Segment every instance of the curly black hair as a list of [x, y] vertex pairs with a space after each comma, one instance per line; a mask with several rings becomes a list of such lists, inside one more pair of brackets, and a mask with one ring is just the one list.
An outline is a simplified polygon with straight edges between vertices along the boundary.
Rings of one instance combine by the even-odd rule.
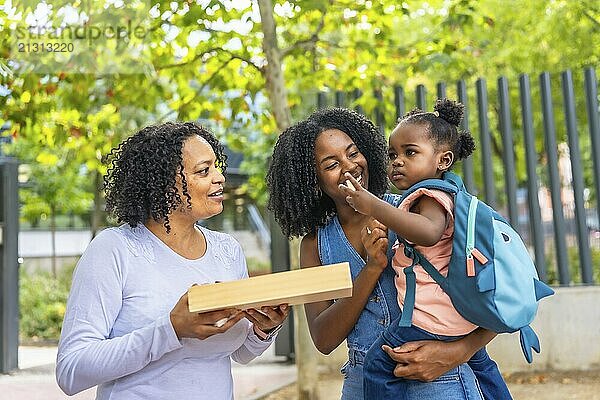
[[400, 119], [398, 125], [407, 124], [422, 124], [426, 126], [430, 138], [434, 140], [437, 146], [444, 146], [453, 152], [455, 156], [453, 166], [455, 161], [464, 159], [471, 155], [475, 149], [475, 141], [469, 132], [459, 130], [459, 125], [463, 118], [464, 110], [464, 104], [444, 98], [436, 101], [434, 108], [434, 112], [426, 112], [417, 108], [410, 111]]
[[325, 225], [336, 212], [334, 201], [319, 189], [316, 170], [315, 149], [315, 141], [321, 132], [331, 129], [337, 129], [346, 133], [354, 142], [367, 161], [369, 170], [369, 191], [378, 196], [382, 196], [388, 188], [386, 169], [387, 144], [385, 139], [371, 121], [354, 111], [342, 108], [330, 108], [315, 111], [308, 117], [285, 130], [279, 137], [275, 145], [267, 176], [267, 187], [269, 192], [268, 209], [272, 211], [284, 235], [289, 238], [316, 232], [317, 228]]
[[139, 223], [143, 223], [151, 218], [158, 222], [162, 221], [167, 233], [170, 232], [169, 214], [183, 204], [182, 198], [176, 187], [176, 177], [180, 176], [182, 184], [182, 194], [186, 199], [187, 207], [191, 207], [191, 198], [187, 189], [187, 182], [183, 173], [182, 147], [184, 142], [193, 135], [197, 135], [207, 141], [216, 154], [216, 165], [224, 175], [227, 165], [223, 147], [211, 132], [204, 127], [192, 122], [167, 122], [157, 125], [145, 127], [113, 148], [107, 157], [109, 167], [104, 179], [104, 188], [106, 195], [106, 208], [120, 223], [125, 222], [134, 227]]

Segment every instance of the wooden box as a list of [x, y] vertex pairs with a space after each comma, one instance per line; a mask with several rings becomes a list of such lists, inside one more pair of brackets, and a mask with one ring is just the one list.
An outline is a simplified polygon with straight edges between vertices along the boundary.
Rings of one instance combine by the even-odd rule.
[[352, 281], [348, 262], [282, 272], [248, 278], [240, 280], [193, 286], [188, 291], [189, 312], [204, 312], [229, 308], [247, 309], [273, 305], [286, 304], [293, 305], [348, 297], [352, 296]]

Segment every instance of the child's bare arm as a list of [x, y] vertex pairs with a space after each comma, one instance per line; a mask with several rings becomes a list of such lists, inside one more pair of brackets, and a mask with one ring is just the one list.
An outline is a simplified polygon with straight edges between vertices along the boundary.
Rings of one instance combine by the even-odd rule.
[[426, 196], [420, 199], [416, 209], [412, 212], [401, 210], [378, 198], [362, 187], [349, 173], [345, 175], [354, 187], [354, 190], [343, 185], [339, 185], [346, 195], [347, 202], [360, 213], [374, 217], [406, 240], [422, 246], [432, 246], [438, 242], [446, 228], [447, 223], [446, 212], [441, 204], [435, 200]]

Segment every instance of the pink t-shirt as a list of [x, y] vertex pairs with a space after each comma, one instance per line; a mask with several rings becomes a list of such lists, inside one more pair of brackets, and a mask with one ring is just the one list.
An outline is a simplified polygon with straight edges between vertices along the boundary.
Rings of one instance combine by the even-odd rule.
[[[466, 335], [478, 327], [464, 319], [455, 309], [449, 297], [435, 281], [420, 265], [416, 265], [414, 269], [416, 277], [416, 285], [415, 304], [413, 314], [413, 325], [435, 334], [449, 336]], [[414, 202], [422, 196], [427, 196], [436, 200], [443, 206], [447, 213], [448, 224], [439, 242], [431, 247], [419, 246], [414, 247], [422, 254], [436, 267], [443, 276], [447, 276], [449, 263], [452, 252], [452, 242], [454, 229], [453, 202], [453, 197], [442, 191], [422, 188], [410, 195], [399, 204], [399, 209], [409, 211]], [[392, 265], [396, 273], [395, 281], [398, 292], [398, 300], [401, 308], [403, 307], [406, 290], [406, 277], [403, 271], [404, 267], [410, 266], [411, 260], [404, 255], [404, 245], [396, 242], [395, 247], [395, 254], [392, 261]]]

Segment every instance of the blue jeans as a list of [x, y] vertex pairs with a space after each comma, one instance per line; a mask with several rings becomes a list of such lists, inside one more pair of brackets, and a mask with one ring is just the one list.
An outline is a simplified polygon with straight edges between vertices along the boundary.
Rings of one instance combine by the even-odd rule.
[[[468, 365], [472, 370], [478, 380], [480, 388], [486, 400], [513, 400], [495, 362], [491, 360], [485, 348], [482, 348], [469, 360]], [[341, 400], [369, 400], [369, 397], [364, 397], [363, 384], [363, 366], [365, 357], [365, 353], [354, 349], [349, 349], [349, 361], [343, 366], [341, 371], [344, 377]], [[468, 372], [464, 370], [464, 365], [462, 371], [456, 369], [453, 374], [449, 373], [434, 382], [440, 383], [447, 382], [448, 379], [457, 378], [457, 373], [462, 372], [464, 378]], [[389, 365], [390, 370], [393, 370], [395, 363]], [[438, 385], [439, 388], [445, 390], [444, 385]]]
[[490, 358], [485, 347], [476, 352], [467, 363], [474, 373], [478, 381], [481, 390], [486, 400], [513, 400], [506, 383], [503, 378], [495, 361]]
[[364, 400], [363, 395], [363, 368], [365, 352], [352, 349], [349, 349], [348, 360], [341, 369], [344, 378], [342, 390], [341, 400]]
[[380, 347], [385, 344], [393, 348], [401, 345], [406, 342], [422, 340], [455, 340], [461, 337], [444, 337], [431, 334], [417, 327], [399, 327], [396, 320], [384, 332], [368, 351], [364, 361], [364, 400], [418, 400], [423, 399], [484, 400], [476, 378], [472, 370], [467, 364], [463, 364], [447, 372], [431, 382], [423, 382], [395, 377], [393, 373], [396, 363]]
[[[393, 348], [409, 341], [426, 340], [437, 340], [452, 341], [460, 338], [435, 335], [416, 327], [399, 327], [396, 319], [373, 345], [364, 357], [365, 366], [361, 371], [364, 377], [364, 400], [392, 398], [396, 400], [407, 399], [419, 399], [425, 396], [432, 399], [439, 395], [445, 396], [438, 398], [463, 399], [481, 399], [482, 394], [484, 399], [491, 400], [512, 400], [512, 397], [496, 363], [490, 358], [485, 348], [478, 350], [468, 362], [446, 373], [430, 383], [424, 383], [395, 377], [393, 373], [396, 363], [380, 348], [384, 343]], [[391, 392], [390, 396], [386, 397], [387, 390]], [[473, 383], [473, 373], [475, 379]]]

